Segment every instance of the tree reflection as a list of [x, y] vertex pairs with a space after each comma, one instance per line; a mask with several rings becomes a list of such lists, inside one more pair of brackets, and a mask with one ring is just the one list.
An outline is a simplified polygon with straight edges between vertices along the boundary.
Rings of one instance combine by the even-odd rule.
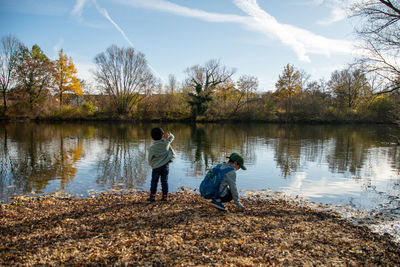
[[148, 170], [147, 155], [147, 151], [149, 146], [149, 142], [138, 142], [144, 138], [145, 138], [145, 134], [151, 132], [141, 127], [133, 127], [132, 125], [124, 124], [110, 125], [107, 135], [108, 137], [105, 153], [100, 157], [97, 163], [97, 176], [96, 181], [99, 185], [104, 186], [106, 185], [113, 186], [120, 184], [124, 184], [127, 188], [132, 188], [135, 186], [141, 186], [145, 183]]
[[14, 193], [28, 193], [34, 190], [40, 192], [47, 186], [50, 180], [59, 179], [61, 189], [75, 177], [77, 170], [77, 162], [84, 156], [83, 151], [82, 142], [79, 138], [66, 140], [69, 135], [67, 128], [45, 127], [41, 124], [28, 123], [26, 124], [14, 124], [2, 125], [3, 134], [3, 147], [1, 157], [2, 166], [1, 177], [1, 192], [11, 196]]
[[356, 128], [355, 126], [344, 126], [339, 129], [333, 129], [332, 135], [334, 136], [334, 143], [333, 148], [327, 158], [330, 170], [335, 173], [345, 173], [347, 172], [354, 176], [359, 176], [363, 165], [365, 164], [368, 154], [368, 150], [379, 145], [376, 140], [378, 140], [377, 132], [369, 130], [369, 129], [362, 126]]
[[70, 149], [65, 149], [65, 143], [63, 134], [63, 130], [61, 133], [59, 143], [60, 146], [59, 151], [55, 157], [52, 170], [53, 169], [56, 175], [48, 178], [56, 177], [60, 179], [60, 183], [61, 189], [65, 189], [65, 185], [67, 184], [75, 178], [77, 171], [77, 163], [83, 155], [82, 141], [79, 137], [76, 139], [76, 143], [69, 148]]
[[[359, 177], [361, 171], [369, 158], [369, 151], [374, 148], [382, 146], [383, 140], [388, 140], [382, 137], [380, 127], [374, 127], [358, 125], [336, 126], [329, 125], [321, 126], [292, 125], [287, 126], [275, 125], [271, 127], [276, 131], [270, 136], [265, 137], [273, 140], [268, 143], [275, 149], [275, 160], [282, 173], [282, 178], [290, 177], [292, 173], [298, 172], [304, 168], [308, 162], [317, 162], [315, 163], [327, 162], [332, 173], [348, 173], [354, 177]], [[399, 169], [399, 163], [395, 160], [396, 156], [396, 152], [392, 152], [393, 164], [395, 169]], [[394, 148], [389, 151], [397, 150]]]
[[7, 173], [10, 168], [11, 164], [10, 163], [10, 157], [8, 145], [8, 135], [6, 127], [6, 125], [2, 124], [0, 124], [0, 140], [2, 141], [2, 145], [0, 151], [0, 195], [1, 199], [5, 199], [5, 192], [4, 192], [9, 185], [9, 182], [7, 178]]
[[391, 159], [392, 157], [392, 167], [393, 169], [397, 169], [399, 172], [400, 175], [400, 145], [397, 145], [393, 147], [393, 148], [389, 150], [389, 155]]
[[190, 138], [185, 139], [190, 141], [188, 145], [188, 149], [186, 152], [187, 157], [190, 159], [191, 164], [191, 168], [194, 173], [201, 174], [205, 168], [209, 168], [217, 160], [216, 156], [212, 150], [212, 140], [210, 140], [209, 136], [206, 131], [205, 127], [194, 124], [190, 128]]
[[300, 163], [301, 148], [300, 139], [296, 130], [296, 128], [279, 127], [276, 132], [277, 138], [276, 136], [275, 154], [275, 158], [277, 166], [279, 166], [281, 170], [282, 177], [286, 178], [291, 175], [292, 172], [296, 172]]
[[184, 159], [190, 163], [190, 167], [188, 173], [189, 176], [197, 176], [204, 175], [205, 171], [218, 163], [222, 161], [227, 161], [226, 157], [230, 155], [230, 153], [235, 152], [242, 154], [245, 158], [246, 164], [251, 162], [255, 157], [255, 148], [256, 144], [248, 138], [249, 135], [238, 125], [229, 124], [229, 125], [211, 123], [209, 124], [192, 124], [187, 130], [181, 130], [177, 136], [177, 141], [173, 142], [180, 148], [179, 144], [183, 144], [182, 151]]
[[[161, 126], [165, 131], [172, 131], [176, 138], [172, 145], [177, 153], [177, 158], [189, 178], [204, 175], [207, 169], [222, 161], [234, 151], [244, 155], [246, 165], [251, 169], [256, 162], [272, 165], [268, 161], [272, 158], [283, 178], [289, 178], [294, 174], [306, 170], [309, 163], [326, 164], [331, 173], [341, 173], [351, 179], [363, 177], [361, 182], [366, 186], [371, 185], [370, 177], [378, 177], [374, 159], [378, 157], [393, 170], [400, 171], [400, 147], [392, 143], [392, 136], [399, 136], [399, 130], [394, 128], [357, 125], [299, 125], [218, 123], [200, 124], [164, 123], [160, 124], [148, 123], [139, 124], [123, 123], [87, 123], [83, 124], [73, 123], [52, 124], [36, 123], [2, 123], [0, 127], [0, 199], [5, 199], [14, 194], [45, 190], [51, 180], [58, 180], [60, 189], [66, 188], [78, 175], [82, 164], [90, 170], [94, 182], [103, 187], [123, 184], [128, 188], [145, 185], [150, 169], [147, 162], [147, 153], [152, 141], [150, 135], [151, 128]], [[267, 158], [263, 158], [264, 153], [271, 153]], [[394, 181], [395, 185], [399, 185], [400, 181]]]

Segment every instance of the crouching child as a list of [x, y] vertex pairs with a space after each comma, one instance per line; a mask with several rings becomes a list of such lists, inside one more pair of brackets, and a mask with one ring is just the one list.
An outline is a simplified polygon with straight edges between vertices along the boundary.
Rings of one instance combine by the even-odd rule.
[[208, 171], [205, 177], [200, 186], [200, 190], [201, 196], [207, 199], [211, 199], [211, 205], [219, 210], [226, 211], [227, 209], [224, 204], [233, 200], [237, 207], [241, 210], [245, 209], [239, 199], [238, 189], [236, 183], [236, 172], [240, 169], [246, 170], [242, 156], [236, 153], [232, 153], [228, 158], [229, 159], [227, 163], [225, 162], [219, 164]]

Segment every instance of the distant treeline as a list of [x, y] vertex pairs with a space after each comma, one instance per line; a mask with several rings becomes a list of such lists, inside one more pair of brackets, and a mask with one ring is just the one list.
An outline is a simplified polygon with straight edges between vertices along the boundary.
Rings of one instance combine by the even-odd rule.
[[[114, 45], [94, 58], [97, 68], [94, 74], [94, 84], [90, 84], [78, 78], [78, 73], [71, 59], [61, 49], [58, 60], [50, 60], [36, 44], [30, 50], [13, 36], [4, 36], [2, 40], [2, 100], [0, 105], [2, 118], [18, 118], [68, 120], [74, 119], [101, 120], [115, 119], [134, 120], [145, 120], [238, 121], [297, 122], [356, 122], [395, 123], [400, 120], [400, 89], [388, 91], [381, 90], [382, 80], [367, 74], [363, 69], [355, 67], [334, 71], [329, 80], [312, 80], [310, 75], [292, 65], [287, 64], [276, 82], [274, 91], [263, 92], [266, 88], [259, 88], [258, 78], [245, 74], [234, 81], [233, 76], [236, 71], [223, 65], [217, 60], [211, 60], [203, 65], [197, 65], [187, 68], [185, 80], [180, 82], [172, 74], [164, 84], [154, 76], [149, 67], [143, 54], [131, 48], [120, 48]], [[397, 88], [400, 79], [393, 82], [388, 86]]]

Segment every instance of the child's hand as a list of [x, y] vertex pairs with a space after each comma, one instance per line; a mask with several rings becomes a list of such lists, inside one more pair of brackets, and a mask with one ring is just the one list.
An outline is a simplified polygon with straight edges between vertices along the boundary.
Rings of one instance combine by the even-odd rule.
[[164, 139], [168, 139], [170, 135], [169, 134], [168, 132], [164, 134]]
[[237, 207], [237, 210], [240, 211], [245, 211], [245, 207], [241, 206], [243, 207]]

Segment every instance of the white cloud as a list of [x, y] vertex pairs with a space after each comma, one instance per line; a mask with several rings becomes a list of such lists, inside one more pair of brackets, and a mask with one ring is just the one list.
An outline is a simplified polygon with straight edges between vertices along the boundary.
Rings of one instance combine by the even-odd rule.
[[260, 8], [256, 0], [232, 0], [236, 5], [249, 16], [247, 16], [213, 13], [207, 12], [202, 10], [189, 8], [182, 6], [163, 0], [149, 0], [145, 1], [137, 0], [117, 0], [121, 3], [132, 6], [153, 9], [162, 11], [182, 16], [200, 19], [205, 21], [238, 23], [249, 29], [260, 32], [270, 38], [276, 38], [295, 52], [300, 60], [310, 62], [309, 54], [322, 54], [328, 56], [338, 53], [351, 54], [353, 50], [353, 43], [349, 41], [330, 39], [313, 33], [295, 26], [279, 23], [275, 18]]
[[267, 35], [272, 35], [278, 38], [281, 42], [290, 47], [294, 50], [300, 60], [308, 62], [310, 61], [309, 54], [322, 54], [330, 57], [333, 53], [351, 54], [353, 49], [354, 44], [351, 41], [331, 39], [315, 34], [307, 30], [294, 26], [280, 23], [272, 16], [260, 8], [256, 0], [234, 0], [235, 4], [255, 20], [256, 23], [250, 24], [248, 26]]
[[213, 13], [207, 12], [202, 10], [189, 8], [182, 6], [163, 0], [145, 0], [147, 1], [139, 0], [118, 0], [119, 2], [124, 4], [139, 7], [146, 8], [163, 11], [182, 16], [201, 19], [206, 21], [219, 22], [243, 22], [248, 19], [242, 16], [226, 14]]
[[332, 24], [339, 21], [346, 19], [348, 16], [346, 12], [343, 8], [337, 7], [333, 7], [331, 10], [331, 16], [325, 19], [318, 21], [318, 24], [327, 25]]
[[246, 25], [251, 28], [266, 34], [269, 36], [271, 35], [278, 38], [281, 42], [288, 46], [292, 48], [301, 60], [306, 61], [310, 61], [306, 54], [307, 52], [305, 47], [296, 37], [292, 31], [297, 29], [293, 26], [281, 24], [272, 16], [263, 10], [259, 7], [256, 0], [234, 0], [234, 3], [247, 14], [254, 19], [254, 23], [248, 24]]
[[348, 18], [349, 16], [348, 12], [350, 11], [350, 6], [357, 2], [361, 1], [359, 0], [313, 0], [307, 4], [314, 6], [323, 6], [326, 8], [330, 9], [330, 13], [328, 17], [325, 18], [318, 21], [317, 23], [323, 25], [329, 25], [339, 21], [341, 21]]
[[86, 0], [76, 0], [76, 3], [71, 13], [73, 15], [80, 17], [82, 14], [84, 6], [86, 2]]
[[93, 80], [92, 70], [93, 71], [95, 69], [96, 65], [90, 62], [85, 63], [84, 61], [77, 61], [77, 63], [75, 63], [75, 65], [77, 69], [79, 74], [79, 78], [83, 79], [86, 81], [92, 82]]

